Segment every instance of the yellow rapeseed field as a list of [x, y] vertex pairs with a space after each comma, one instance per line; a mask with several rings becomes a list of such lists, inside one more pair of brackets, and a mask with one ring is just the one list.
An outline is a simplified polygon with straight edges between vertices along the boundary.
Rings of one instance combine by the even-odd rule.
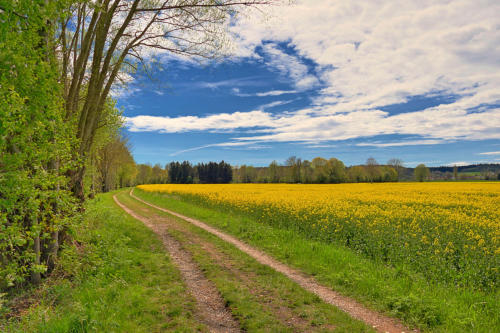
[[140, 189], [150, 192], [161, 192], [180, 196], [189, 201], [250, 216], [261, 222], [284, 228], [296, 230], [311, 238], [343, 244], [372, 259], [390, 263], [394, 265], [409, 265], [429, 278], [481, 289], [497, 289], [500, 265], [500, 183], [490, 182], [451, 183], [393, 183], [371, 184], [304, 185], [290, 184], [232, 184], [210, 185], [187, 184], [141, 185]]

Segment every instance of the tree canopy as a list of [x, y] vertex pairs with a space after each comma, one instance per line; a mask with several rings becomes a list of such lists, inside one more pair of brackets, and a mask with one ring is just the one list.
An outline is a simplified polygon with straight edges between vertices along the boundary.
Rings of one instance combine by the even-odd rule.
[[414, 171], [415, 179], [420, 182], [422, 182], [426, 180], [429, 177], [430, 173], [429, 169], [424, 165], [426, 164], [419, 164], [415, 169]]

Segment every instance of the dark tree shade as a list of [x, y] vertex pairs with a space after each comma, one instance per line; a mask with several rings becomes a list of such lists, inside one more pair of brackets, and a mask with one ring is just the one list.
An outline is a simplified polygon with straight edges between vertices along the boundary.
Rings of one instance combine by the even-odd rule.
[[197, 171], [199, 182], [204, 184], [215, 183], [228, 183], [232, 181], [232, 166], [222, 160], [220, 163], [210, 162], [206, 164], [202, 163], [199, 164], [195, 167]]
[[194, 169], [190, 162], [186, 161], [181, 163], [177, 162], [172, 162], [167, 166], [168, 170], [169, 183], [186, 184], [193, 183], [194, 177]]

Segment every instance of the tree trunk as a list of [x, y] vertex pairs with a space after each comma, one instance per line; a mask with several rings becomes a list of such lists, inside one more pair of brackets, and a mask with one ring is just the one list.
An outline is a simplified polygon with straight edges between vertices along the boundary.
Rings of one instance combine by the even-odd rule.
[[70, 187], [72, 192], [74, 196], [80, 200], [82, 202], [84, 202], [85, 198], [84, 191], [84, 183], [83, 183], [85, 172], [85, 166], [80, 166], [73, 170], [69, 170], [70, 183]]
[[96, 167], [94, 164], [94, 155], [95, 154], [91, 153], [90, 158], [90, 162], [92, 175], [91, 180], [91, 189], [89, 194], [89, 198], [91, 198], [91, 199], [95, 197], [95, 172]]
[[[49, 53], [50, 51], [48, 33], [51, 22], [48, 20], [46, 20], [47, 25], [40, 28], [38, 32], [39, 36], [41, 37], [37, 48], [41, 50], [45, 53], [45, 60], [48, 62], [50, 59]], [[40, 235], [38, 234], [34, 239], [34, 250], [35, 256], [34, 265], [40, 265], [41, 259], [41, 248]], [[31, 274], [31, 282], [36, 285], [41, 284], [41, 276], [40, 272], [34, 272], [32, 269]], [[48, 6], [48, 0], [45, 0], [45, 6]]]
[[[59, 230], [54, 229], [54, 231], [52, 231], [46, 253], [46, 260], [48, 269], [48, 273], [54, 269], [58, 253], [59, 247]], [[51, 163], [51, 167], [59, 176], [60, 170], [60, 162], [58, 158]], [[52, 204], [52, 208], [56, 213], [58, 209], [57, 197]], [[60, 193], [60, 185], [58, 180], [55, 189], [58, 196]]]
[[[39, 234], [34, 240], [34, 245], [35, 259], [34, 264], [39, 266], [40, 262], [40, 239]], [[41, 274], [38, 272], [33, 272], [32, 270], [31, 275], [31, 282], [36, 285], [40, 283], [41, 283]]]
[[48, 246], [47, 257], [47, 263], [48, 271], [52, 271], [55, 267], [55, 264], [58, 253], [59, 247], [59, 231], [53, 231], [50, 238], [50, 242]]

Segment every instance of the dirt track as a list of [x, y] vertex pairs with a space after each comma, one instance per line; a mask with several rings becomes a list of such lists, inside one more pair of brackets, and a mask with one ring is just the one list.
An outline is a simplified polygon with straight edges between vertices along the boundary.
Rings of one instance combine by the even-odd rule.
[[[347, 313], [351, 316], [364, 322], [380, 332], [408, 332], [412, 331], [403, 325], [397, 320], [383, 315], [367, 308], [351, 298], [343, 296], [327, 287], [320, 284], [313, 278], [276, 260], [264, 253], [235, 238], [212, 227], [202, 222], [152, 204], [141, 199], [133, 195], [133, 189], [129, 194], [133, 198], [140, 202], [153, 208], [170, 214], [186, 221], [208, 232], [233, 245], [253, 258], [260, 263], [269, 267], [283, 274], [305, 289], [315, 294], [325, 302], [335, 306]], [[129, 214], [148, 224], [141, 218], [128, 209]], [[120, 204], [121, 207], [127, 210], [127, 208]], [[154, 232], [162, 232], [160, 230]], [[178, 265], [182, 265], [181, 261]]]
[[169, 254], [172, 260], [179, 270], [190, 294], [195, 298], [197, 306], [197, 312], [200, 317], [200, 321], [206, 325], [211, 332], [241, 332], [238, 322], [233, 318], [229, 309], [225, 307], [225, 303], [215, 286], [205, 277], [203, 273], [193, 260], [188, 252], [182, 248], [181, 244], [167, 233], [165, 224], [158, 223], [142, 216], [140, 216], [120, 202], [114, 195], [113, 198], [118, 205], [131, 216], [142, 222], [160, 236], [165, 248]]

